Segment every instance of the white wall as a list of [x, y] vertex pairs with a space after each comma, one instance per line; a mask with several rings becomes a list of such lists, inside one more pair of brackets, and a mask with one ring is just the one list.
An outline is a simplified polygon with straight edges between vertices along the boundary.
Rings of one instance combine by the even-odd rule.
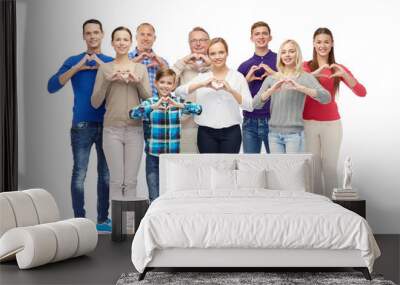
[[[269, 46], [276, 52], [280, 43], [287, 38], [294, 38], [300, 43], [305, 59], [310, 59], [312, 52], [312, 33], [317, 27], [327, 26], [334, 32], [337, 61], [346, 65], [367, 88], [367, 98], [358, 98], [342, 85], [339, 102], [344, 128], [344, 137], [340, 162], [340, 172], [344, 156], [351, 154], [354, 165], [354, 185], [360, 189], [361, 196], [367, 200], [367, 218], [376, 233], [400, 233], [400, 140], [399, 131], [400, 113], [398, 109], [400, 89], [397, 81], [399, 62], [398, 50], [400, 42], [398, 35], [400, 21], [398, 17], [399, 5], [397, 1], [337, 1], [329, 5], [317, 0], [307, 1], [264, 1], [250, 0], [238, 2], [229, 0], [215, 1], [154, 0], [150, 1], [60, 0], [17, 0], [18, 32], [18, 78], [19, 122], [19, 181], [21, 189], [34, 186], [46, 188], [54, 194], [64, 217], [71, 217], [70, 180], [72, 165], [69, 131], [72, 114], [72, 88], [69, 84], [52, 96], [46, 92], [47, 80], [69, 55], [80, 53], [85, 47], [81, 37], [81, 25], [87, 18], [98, 18], [103, 22], [105, 30], [103, 52], [110, 55], [114, 54], [110, 45], [110, 33], [116, 26], [125, 25], [134, 30], [139, 23], [146, 21], [153, 23], [157, 31], [156, 52], [172, 63], [188, 53], [187, 34], [192, 27], [200, 25], [207, 29], [211, 35], [224, 37], [230, 46], [229, 65], [233, 68], [252, 55], [253, 48], [249, 40], [249, 30], [252, 23], [259, 20], [267, 21], [272, 28], [273, 40]], [[86, 183], [86, 198], [88, 217], [96, 219], [96, 158], [93, 150]], [[140, 175], [140, 191], [146, 192], [142, 167]]]

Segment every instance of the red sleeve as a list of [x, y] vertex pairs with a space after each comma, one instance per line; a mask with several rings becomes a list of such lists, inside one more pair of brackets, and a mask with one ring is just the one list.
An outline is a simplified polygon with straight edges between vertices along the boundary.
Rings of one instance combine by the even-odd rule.
[[303, 62], [303, 70], [308, 73], [311, 73], [311, 69], [308, 63], [309, 62]]
[[350, 87], [346, 81], [342, 78], [341, 77], [341, 81], [345, 83], [353, 92], [356, 95], [361, 97], [365, 97], [367, 92], [365, 87], [355, 79], [351, 72], [344, 66], [340, 64], [340, 65], [345, 71], [347, 73], [356, 81], [356, 85], [352, 88]]

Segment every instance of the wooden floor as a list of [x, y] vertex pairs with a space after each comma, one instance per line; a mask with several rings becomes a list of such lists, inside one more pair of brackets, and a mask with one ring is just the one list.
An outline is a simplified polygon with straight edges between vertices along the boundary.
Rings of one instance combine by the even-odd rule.
[[[0, 285], [17, 284], [102, 284], [115, 284], [121, 274], [125, 272], [133, 272], [134, 268], [131, 262], [130, 255], [131, 239], [120, 243], [111, 242], [110, 235], [101, 235], [96, 250], [87, 256], [84, 256], [28, 270], [19, 270], [17, 266], [16, 262], [11, 262], [0, 264]], [[385, 278], [393, 281], [399, 284], [400, 274], [400, 235], [377, 235], [375, 236], [383, 255], [375, 262], [374, 272], [384, 274]]]

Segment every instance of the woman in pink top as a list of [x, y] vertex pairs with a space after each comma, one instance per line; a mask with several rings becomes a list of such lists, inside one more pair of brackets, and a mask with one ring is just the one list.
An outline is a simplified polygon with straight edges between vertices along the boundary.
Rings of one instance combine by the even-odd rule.
[[330, 92], [332, 100], [329, 104], [322, 104], [314, 100], [306, 99], [303, 113], [306, 151], [312, 153], [315, 158], [316, 165], [314, 192], [320, 194], [330, 197], [333, 189], [338, 186], [337, 165], [342, 138], [342, 126], [335, 97], [338, 92], [340, 82], [344, 82], [357, 96], [363, 97], [367, 94], [365, 87], [357, 81], [350, 71], [343, 65], [336, 63], [334, 53], [334, 44], [332, 32], [327, 28], [319, 28], [314, 32], [313, 39], [313, 59], [303, 64], [304, 70], [313, 74], [324, 88]]

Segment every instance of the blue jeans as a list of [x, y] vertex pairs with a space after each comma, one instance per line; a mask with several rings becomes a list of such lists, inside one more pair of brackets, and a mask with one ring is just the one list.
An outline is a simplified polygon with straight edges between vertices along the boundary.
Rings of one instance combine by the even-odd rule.
[[75, 217], [85, 217], [84, 200], [84, 183], [86, 176], [91, 149], [93, 144], [95, 144], [97, 155], [97, 170], [98, 174], [97, 189], [97, 220], [99, 224], [107, 220], [108, 216], [109, 202], [109, 172], [102, 146], [102, 137], [103, 127], [102, 123], [90, 122], [81, 122], [71, 126], [71, 142], [73, 157], [73, 167], [71, 185], [72, 204]]
[[271, 152], [269, 149], [268, 134], [269, 130], [268, 123], [268, 118], [248, 118], [244, 117], [242, 128], [243, 138], [243, 149], [244, 153], [261, 153], [261, 147], [263, 142], [265, 147], [267, 153]]
[[146, 179], [148, 187], [149, 194], [149, 198], [150, 202], [151, 202], [156, 199], [159, 195], [159, 157], [148, 154], [146, 154]]
[[304, 131], [299, 132], [289, 133], [276, 133], [269, 131], [269, 145], [271, 153], [300, 153], [304, 152]]

